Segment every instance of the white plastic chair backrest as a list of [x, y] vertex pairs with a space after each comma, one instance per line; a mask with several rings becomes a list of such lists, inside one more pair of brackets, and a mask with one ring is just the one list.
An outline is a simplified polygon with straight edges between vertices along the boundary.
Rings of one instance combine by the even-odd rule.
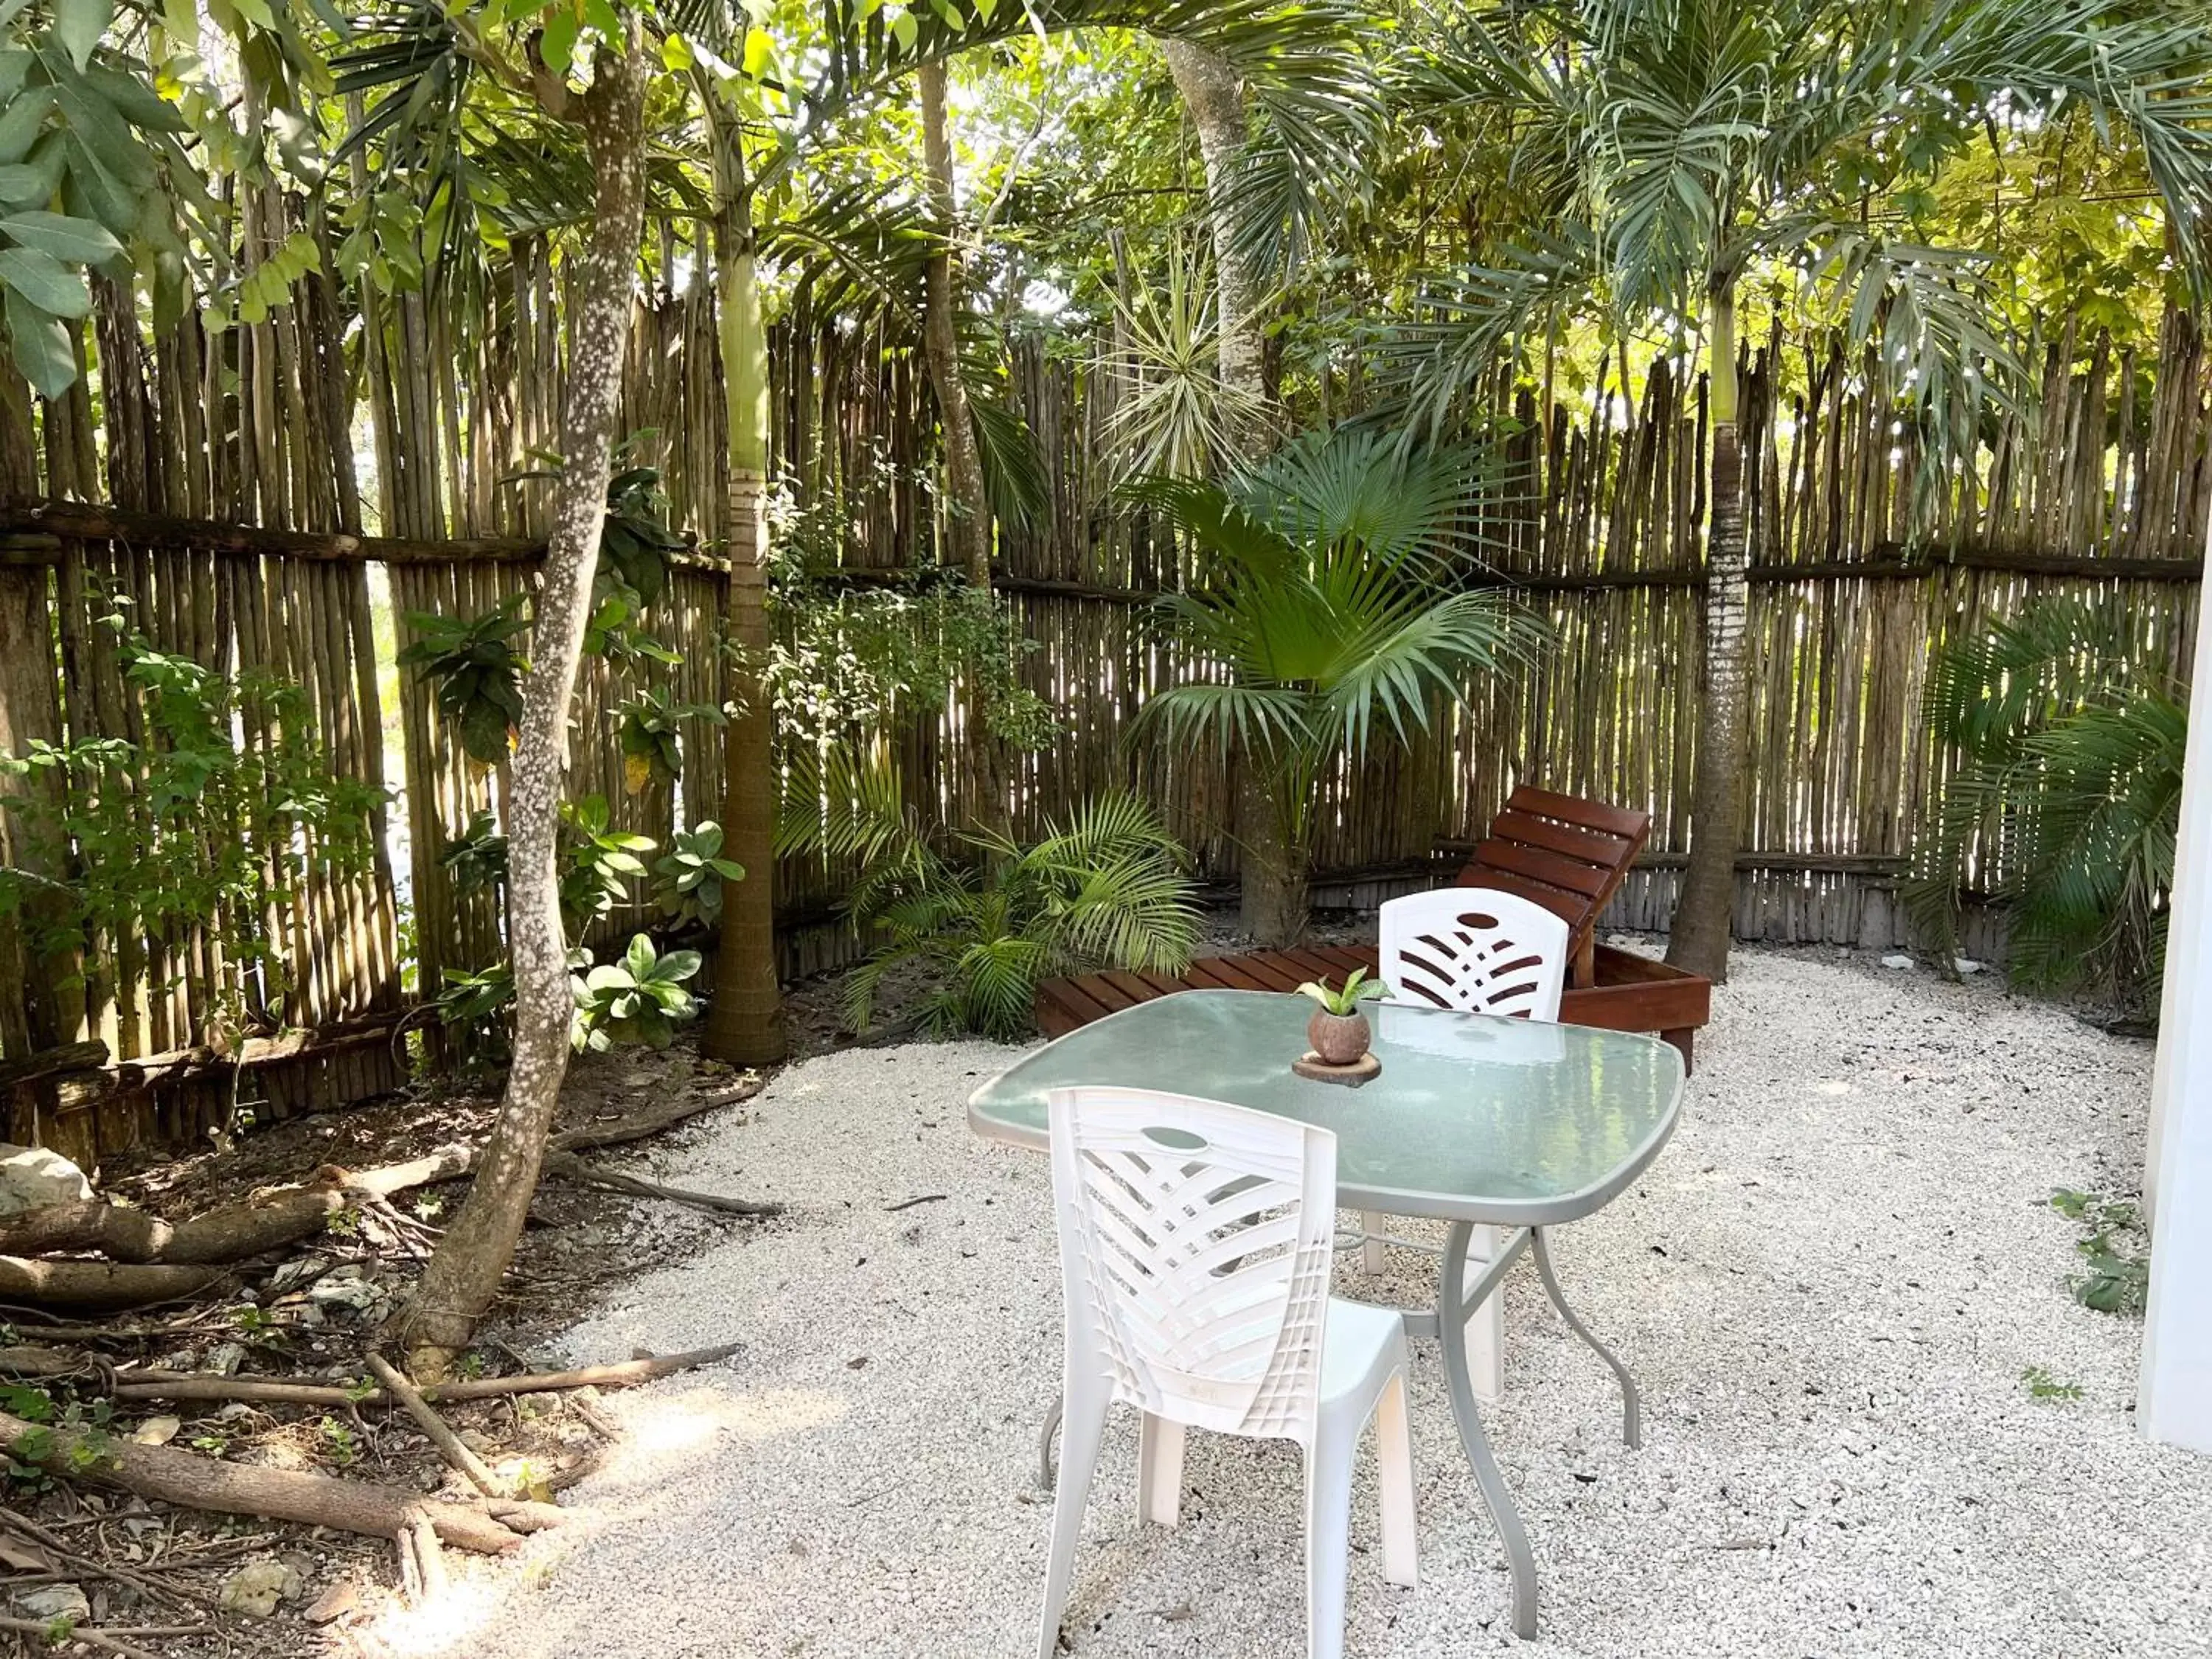
[[1451, 1009], [1557, 1022], [1568, 963], [1571, 930], [1564, 918], [1517, 895], [1478, 887], [1455, 887], [1414, 894], [1388, 901], [1380, 908], [1378, 972], [1397, 999]]
[[1109, 1376], [1115, 1399], [1171, 1421], [1224, 1432], [1313, 1443], [1335, 1216], [1336, 1139], [1332, 1133], [1235, 1105], [1164, 1091], [1086, 1085], [1051, 1091], [1048, 1122], [1065, 1292], [1070, 1375]]

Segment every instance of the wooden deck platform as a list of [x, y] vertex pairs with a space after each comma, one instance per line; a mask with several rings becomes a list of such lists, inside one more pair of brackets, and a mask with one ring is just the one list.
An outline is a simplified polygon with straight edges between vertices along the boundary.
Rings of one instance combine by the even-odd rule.
[[[1457, 878], [1456, 885], [1500, 889], [1534, 901], [1560, 915], [1570, 927], [1570, 967], [1560, 1011], [1561, 1022], [1631, 1032], [1658, 1033], [1680, 1050], [1687, 1070], [1692, 1063], [1695, 1031], [1710, 1018], [1710, 981], [1595, 942], [1596, 919], [1622, 883], [1650, 832], [1649, 815], [1525, 786], [1516, 788]], [[1125, 1007], [1187, 989], [1206, 988], [1291, 991], [1305, 980], [1340, 977], [1352, 969], [1377, 969], [1377, 947], [1314, 945], [1195, 961], [1182, 975], [1110, 970], [1047, 981], [1039, 987], [1035, 1005], [1038, 1024], [1048, 1036], [1059, 1036]]]

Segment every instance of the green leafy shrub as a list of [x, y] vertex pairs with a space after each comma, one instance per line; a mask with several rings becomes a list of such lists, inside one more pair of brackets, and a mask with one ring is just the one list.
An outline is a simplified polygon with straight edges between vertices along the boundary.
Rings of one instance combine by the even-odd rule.
[[262, 1023], [275, 1016], [295, 977], [288, 929], [269, 930], [269, 915], [289, 906], [312, 874], [349, 877], [371, 867], [380, 792], [363, 782], [332, 775], [308, 695], [298, 685], [256, 670], [228, 677], [191, 659], [156, 650], [119, 608], [108, 617], [143, 739], [98, 736], [56, 744], [34, 739], [24, 754], [0, 758], [0, 771], [52, 786], [23, 790], [12, 803], [37, 865], [69, 873], [57, 881], [17, 868], [0, 869], [0, 913], [16, 914], [40, 952], [81, 954], [88, 974], [112, 985], [120, 975], [118, 951], [146, 938], [178, 942], [198, 932], [221, 944], [230, 1018]]
[[678, 926], [716, 927], [720, 917], [723, 883], [744, 878], [744, 866], [720, 855], [724, 833], [717, 822], [702, 821], [695, 830], [676, 831], [672, 849], [654, 864], [656, 896], [662, 911]]
[[415, 640], [398, 654], [401, 665], [413, 667], [434, 686], [434, 702], [441, 718], [453, 727], [465, 754], [487, 768], [506, 760], [511, 735], [522, 714], [521, 679], [530, 668], [514, 641], [529, 624], [519, 593], [472, 619], [425, 612], [408, 612], [407, 621]]
[[570, 936], [580, 934], [591, 923], [605, 916], [626, 896], [626, 882], [647, 872], [642, 856], [655, 850], [655, 842], [641, 834], [611, 830], [610, 808], [604, 797], [595, 795], [563, 804], [560, 810], [563, 848], [559, 880], [560, 907]]
[[589, 968], [571, 976], [577, 1012], [571, 1036], [576, 1048], [604, 1051], [617, 1043], [638, 1042], [659, 1050], [670, 1045], [677, 1025], [695, 1017], [697, 1006], [685, 985], [702, 967], [701, 953], [687, 950], [659, 953], [646, 934], [635, 935], [621, 961]]
[[2016, 981], [2047, 988], [2090, 985], [2140, 1004], [2153, 1000], [2162, 967], [2187, 730], [2186, 697], [2168, 678], [2139, 665], [2124, 620], [2071, 600], [2050, 600], [1943, 651], [1933, 663], [1924, 706], [1931, 738], [1960, 757], [1919, 849], [1907, 902], [1925, 940], [1948, 962], [1954, 951], [1960, 890], [1979, 887], [2005, 909], [2008, 969]]
[[626, 793], [635, 796], [654, 783], [670, 784], [682, 773], [682, 729], [685, 721], [704, 721], [720, 726], [725, 719], [722, 710], [714, 705], [678, 702], [666, 689], [648, 687], [619, 703], [614, 710], [618, 746], [623, 756]]
[[890, 837], [848, 902], [855, 919], [887, 934], [889, 941], [848, 978], [845, 1010], [854, 1029], [866, 1029], [885, 975], [907, 968], [918, 971], [929, 984], [921, 1005], [921, 1026], [930, 1035], [969, 1032], [1012, 1041], [1030, 1033], [1035, 988], [1048, 975], [1109, 967], [1177, 972], [1186, 966], [1200, 937], [1194, 884], [1185, 872], [1183, 854], [1148, 806], [1127, 794], [1096, 798], [1030, 847], [988, 832], [963, 836], [956, 856], [915, 837]]

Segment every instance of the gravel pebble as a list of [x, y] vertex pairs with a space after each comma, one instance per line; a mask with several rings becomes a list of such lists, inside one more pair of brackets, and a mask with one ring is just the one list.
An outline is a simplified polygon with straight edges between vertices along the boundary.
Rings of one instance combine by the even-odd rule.
[[[2130, 1192], [2139, 1178], [2151, 1052], [1981, 977], [1962, 985], [1881, 971], [1871, 957], [1752, 950], [1717, 997], [1680, 1131], [1639, 1187], [1559, 1242], [1568, 1293], [1633, 1367], [1645, 1390], [1645, 1449], [1625, 1449], [1608, 1376], [1570, 1336], [1525, 1267], [1508, 1281], [1508, 1399], [1486, 1418], [1536, 1546], [1547, 1654], [1645, 1659], [1720, 1656], [2195, 1655], [2212, 1650], [2212, 1461], [2144, 1443], [2131, 1424], [2140, 1325], [2077, 1308], [2064, 1292], [2075, 1234], [2043, 1200], [2060, 1185]], [[753, 1113], [662, 1164], [662, 1179], [786, 1200], [789, 1215], [630, 1285], [565, 1340], [580, 1362], [745, 1340], [730, 1366], [606, 1399], [632, 1437], [611, 1468], [574, 1492], [594, 1518], [532, 1540], [521, 1565], [467, 1565], [453, 1603], [434, 1619], [392, 1613], [363, 1636], [374, 1651], [630, 1659], [676, 1655], [1017, 1656], [1030, 1654], [1050, 1511], [1030, 1473], [1034, 1435], [1057, 1386], [1058, 1290], [1045, 1161], [974, 1139], [962, 1103], [1012, 1051], [970, 1042], [835, 1054], [784, 1073]], [[1066, 1630], [1076, 1656], [1295, 1656], [1304, 1653], [1297, 1454], [1289, 1446], [1194, 1437], [1178, 1531], [1134, 1523], [1134, 1419], [1114, 1427], [1092, 1504]], [[1421, 1473], [1422, 1588], [1407, 1593], [1381, 1580], [1370, 1456], [1355, 1493], [1350, 1654], [1457, 1656], [1513, 1647], [1502, 1557], [1455, 1443], [1434, 1346], [1416, 1344], [1414, 1425]], [[1404, 1252], [1382, 1285], [1347, 1273], [1348, 1293], [1424, 1300], [1419, 1261]], [[2078, 1402], [2035, 1401], [2021, 1381], [2030, 1366], [2082, 1389]]]

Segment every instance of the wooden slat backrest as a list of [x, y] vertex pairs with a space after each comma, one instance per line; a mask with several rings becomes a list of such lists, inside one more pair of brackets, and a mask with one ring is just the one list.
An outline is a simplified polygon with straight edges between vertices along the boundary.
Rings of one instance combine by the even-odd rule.
[[1522, 785], [1516, 789], [1456, 878], [1456, 885], [1493, 887], [1531, 899], [1565, 919], [1571, 929], [1571, 986], [1582, 987], [1594, 983], [1594, 932], [1598, 917], [1620, 887], [1650, 834], [1650, 815]]

